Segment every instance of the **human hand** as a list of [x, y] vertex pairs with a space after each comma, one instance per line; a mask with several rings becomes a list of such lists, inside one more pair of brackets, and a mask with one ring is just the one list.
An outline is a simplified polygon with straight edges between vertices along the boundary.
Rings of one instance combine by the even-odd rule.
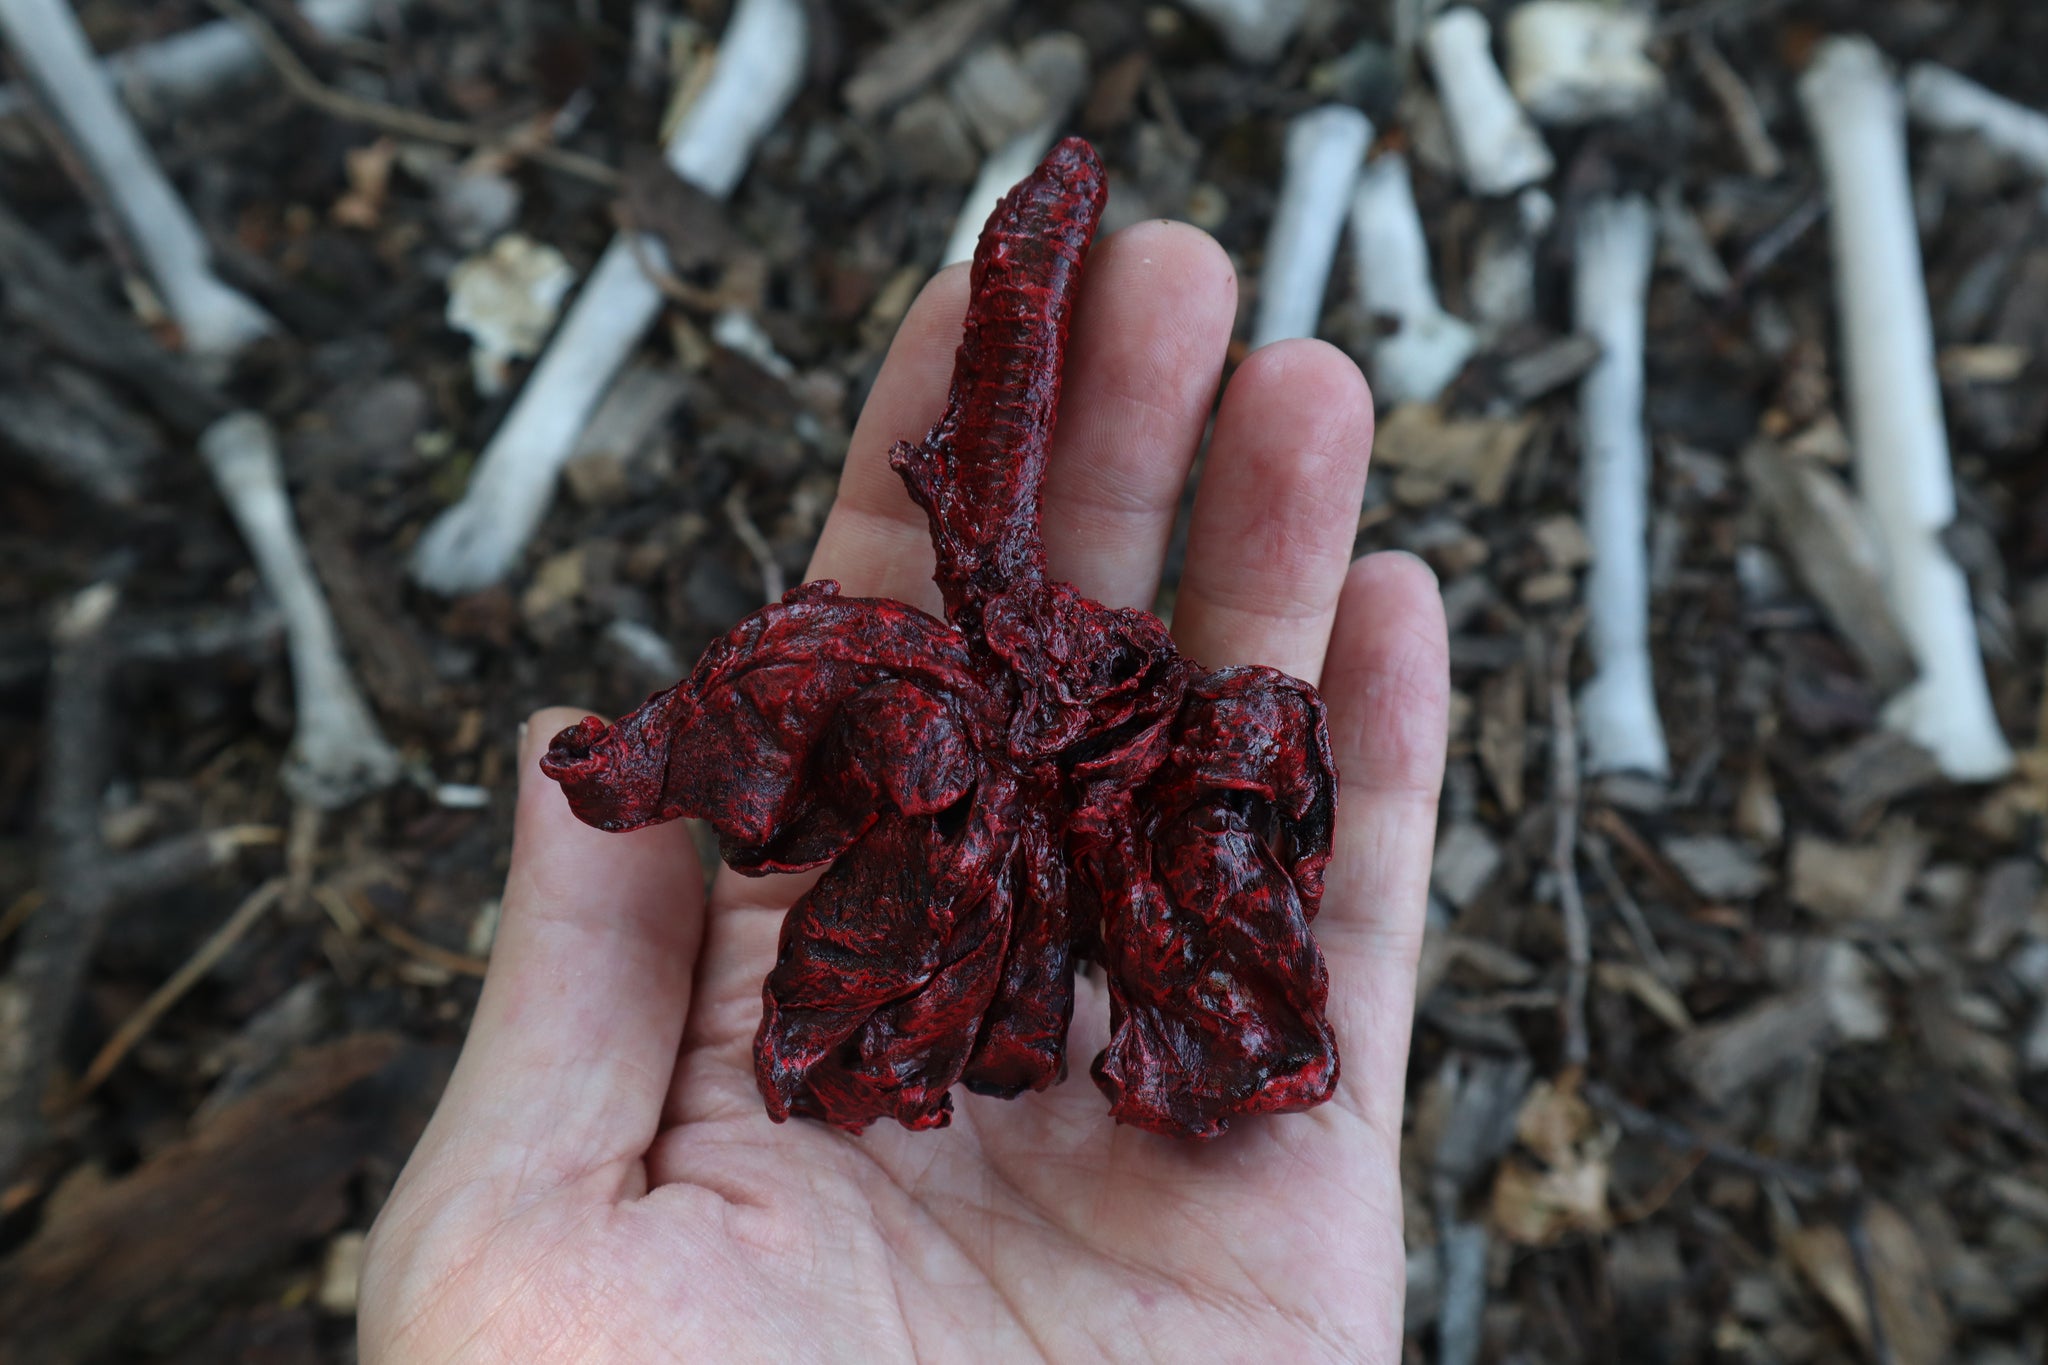
[[[880, 1124], [859, 1137], [811, 1121], [771, 1124], [754, 1085], [752, 1043], [783, 914], [813, 876], [752, 879], [722, 871], [708, 898], [689, 833], [678, 823], [615, 836], [583, 826], [535, 766], [551, 735], [583, 714], [559, 709], [534, 716], [522, 743], [515, 839], [499, 937], [465, 1051], [437, 1112], [372, 1233], [360, 1301], [364, 1362], [1099, 1358], [1396, 1360], [1400, 1352], [1404, 1262], [1397, 1160], [1412, 1000], [1445, 739], [1448, 681], [1442, 609], [1429, 571], [1406, 555], [1349, 560], [1371, 439], [1372, 403], [1356, 367], [1334, 347], [1301, 340], [1265, 347], [1240, 365], [1221, 403], [1194, 514], [1172, 632], [1204, 666], [1263, 663], [1320, 684], [1342, 785], [1318, 936], [1343, 1070], [1333, 1101], [1305, 1114], [1246, 1120], [1218, 1140], [1195, 1144], [1115, 1126], [1082, 1070], [1108, 1040], [1107, 996], [1099, 977], [1077, 977], [1070, 1082], [1008, 1102], [957, 1092], [951, 1128], [919, 1134]], [[1235, 276], [1219, 246], [1187, 226], [1148, 222], [1098, 243], [1077, 309], [1043, 519], [1051, 574], [1112, 607], [1152, 604], [1182, 487], [1205, 431], [1235, 313]], [[967, 292], [964, 269], [937, 276], [906, 318], [855, 431], [840, 491], [808, 574], [938, 611], [927, 525], [886, 463], [889, 443], [923, 433], [942, 407]]]

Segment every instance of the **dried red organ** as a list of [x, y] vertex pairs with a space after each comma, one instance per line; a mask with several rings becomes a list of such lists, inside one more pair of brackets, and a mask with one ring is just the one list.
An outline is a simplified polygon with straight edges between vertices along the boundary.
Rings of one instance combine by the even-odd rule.
[[1206, 670], [1180, 653], [1155, 616], [1099, 605], [1046, 575], [1039, 506], [1073, 298], [1106, 192], [1094, 150], [1076, 138], [1063, 143], [998, 206], [975, 255], [969, 308], [946, 413], [920, 444], [899, 443], [889, 458], [930, 520], [946, 622], [894, 601], [843, 597], [829, 580], [802, 585], [710, 647], [688, 679], [609, 727], [593, 718], [558, 735], [543, 763], [582, 820], [615, 831], [689, 815], [711, 821], [731, 866], [750, 875], [830, 866], [787, 916], [756, 1042], [757, 1078], [771, 1117], [809, 1116], [856, 1131], [885, 1116], [918, 1130], [948, 1123], [953, 1085], [1008, 1098], [1061, 1080], [1078, 963], [1100, 963], [1111, 995], [1112, 1040], [1091, 1069], [1117, 1120], [1168, 1135], [1212, 1137], [1237, 1116], [1301, 1110], [1329, 1098], [1338, 1077], [1324, 962], [1310, 931], [1328, 862], [1337, 784], [1321, 702], [1311, 685], [1264, 667]]

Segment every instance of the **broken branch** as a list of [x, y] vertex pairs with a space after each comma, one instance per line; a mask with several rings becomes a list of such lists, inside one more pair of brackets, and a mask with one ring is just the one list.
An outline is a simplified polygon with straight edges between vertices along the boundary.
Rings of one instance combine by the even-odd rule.
[[1877, 48], [1864, 38], [1834, 38], [1825, 42], [1798, 86], [1829, 186], [1837, 289], [1859, 492], [1871, 510], [1885, 565], [1885, 587], [1919, 669], [1919, 677], [1885, 708], [1886, 723], [1928, 749], [1952, 781], [1996, 779], [2012, 769], [2013, 756], [1999, 728], [1983, 667], [1967, 582], [1943, 543], [1942, 532], [1957, 515], [1919, 238], [1908, 173], [1903, 108], [1899, 92]]
[[1643, 423], [1645, 308], [1654, 252], [1654, 219], [1649, 205], [1639, 197], [1589, 203], [1583, 211], [1576, 245], [1575, 326], [1602, 345], [1602, 357], [1582, 381], [1580, 397], [1582, 484], [1586, 530], [1594, 548], [1585, 587], [1594, 675], [1580, 694], [1580, 727], [1584, 735], [1588, 770], [1596, 774], [1635, 771], [1663, 779], [1668, 773], [1668, 755], [1654, 690], [1649, 645], [1648, 511], [1649, 457]]
[[49, 106], [108, 197], [124, 232], [140, 253], [163, 301], [182, 331], [188, 348], [201, 360], [223, 364], [251, 342], [275, 329], [272, 321], [258, 306], [213, 274], [205, 236], [157, 164], [149, 148], [108, 85], [75, 15], [63, 0], [0, 0], [0, 31], [16, 53], [40, 99]]
[[1260, 274], [1258, 308], [1250, 339], [1254, 349], [1281, 339], [1314, 336], [1318, 329], [1327, 282], [1360, 171], [1374, 131], [1365, 114], [1347, 106], [1327, 105], [1300, 115], [1290, 124], [1286, 138], [1285, 167]]
[[[661, 289], [636, 262], [634, 247], [623, 236], [614, 238], [583, 287], [495, 437], [485, 449], [462, 499], [439, 516], [418, 542], [412, 566], [414, 579], [431, 591], [452, 595], [488, 587], [507, 575], [545, 515], [560, 471], [598, 404], [662, 308]], [[727, 198], [736, 187], [756, 146], [798, 90], [804, 70], [807, 20], [801, 0], [740, 0], [709, 83], [667, 144], [666, 157], [677, 174], [715, 198]], [[660, 249], [648, 238], [642, 246], [652, 255]]]

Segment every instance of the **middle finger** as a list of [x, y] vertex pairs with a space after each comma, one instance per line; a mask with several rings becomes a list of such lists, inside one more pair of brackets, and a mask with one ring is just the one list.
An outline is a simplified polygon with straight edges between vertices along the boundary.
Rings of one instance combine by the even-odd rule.
[[[1105, 238], [1092, 253], [1071, 331], [1061, 411], [1046, 479], [1044, 530], [1051, 572], [1110, 605], [1148, 606], [1152, 601], [1178, 501], [1212, 404], [1235, 310], [1235, 278], [1226, 256], [1208, 235], [1185, 225], [1150, 221]], [[963, 281], [951, 271], [936, 278], [913, 307], [853, 436], [838, 500], [824, 528], [808, 576], [839, 578], [850, 593], [893, 597], [929, 607], [934, 602], [928, 525], [887, 463], [887, 451], [897, 439], [919, 439], [940, 414], [965, 304]]]

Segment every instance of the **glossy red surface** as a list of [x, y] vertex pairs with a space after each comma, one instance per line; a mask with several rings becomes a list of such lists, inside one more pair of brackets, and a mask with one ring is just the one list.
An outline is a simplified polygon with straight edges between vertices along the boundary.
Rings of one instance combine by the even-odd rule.
[[609, 727], [593, 718], [558, 735], [543, 763], [584, 821], [618, 831], [688, 815], [711, 821], [730, 865], [749, 874], [829, 866], [789, 913], [765, 991], [755, 1066], [769, 1115], [814, 1117], [855, 1131], [884, 1116], [916, 1129], [946, 1124], [954, 1085], [1007, 1098], [1062, 1079], [1077, 962], [1099, 961], [1110, 986], [1112, 1041], [1091, 1068], [1116, 1120], [1168, 1135], [1213, 1137], [1239, 1116], [1305, 1109], [1329, 1098], [1339, 1075], [1322, 958], [1308, 926], [1320, 903], [1337, 790], [1322, 704], [1312, 686], [1264, 667], [1205, 670], [1181, 654], [1155, 616], [1101, 605], [1046, 577], [1039, 507], [1072, 304], [1107, 189], [1093, 148], [1069, 138], [1002, 202], [981, 239], [948, 408], [923, 442], [898, 444], [890, 460], [931, 522], [946, 622], [894, 601], [842, 597], [829, 580], [799, 587], [713, 644], [688, 679]]

